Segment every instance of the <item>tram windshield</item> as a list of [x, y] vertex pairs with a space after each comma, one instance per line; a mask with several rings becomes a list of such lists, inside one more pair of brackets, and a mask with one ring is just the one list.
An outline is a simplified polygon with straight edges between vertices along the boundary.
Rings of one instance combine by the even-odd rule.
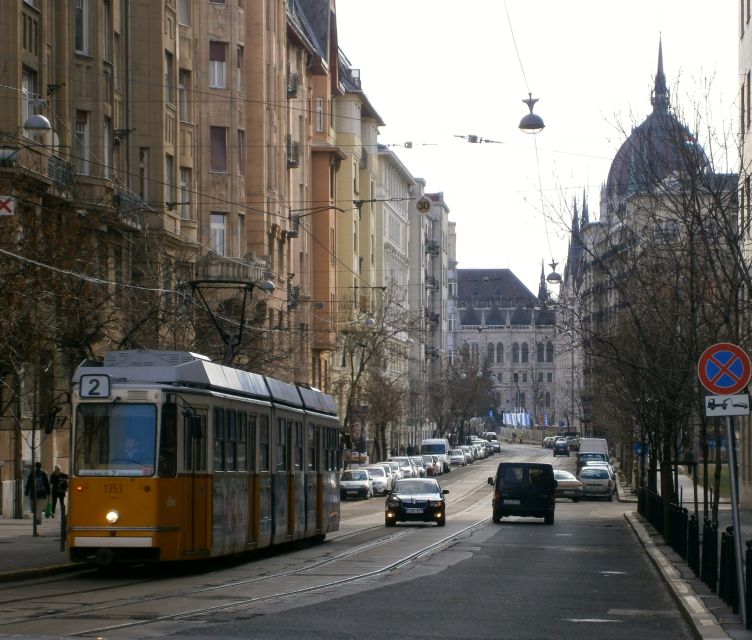
[[74, 441], [74, 474], [81, 476], [152, 476], [155, 471], [156, 436], [157, 430], [157, 407], [149, 404], [90, 403], [79, 405], [76, 417]]

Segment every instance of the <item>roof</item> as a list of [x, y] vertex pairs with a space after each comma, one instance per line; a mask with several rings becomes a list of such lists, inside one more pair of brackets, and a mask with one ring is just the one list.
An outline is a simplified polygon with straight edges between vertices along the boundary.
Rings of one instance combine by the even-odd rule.
[[658, 65], [651, 103], [654, 111], [638, 126], [636, 126], [617, 152], [612, 162], [604, 190], [604, 196], [607, 214], [624, 214], [626, 207], [626, 198], [635, 193], [644, 192], [674, 172], [696, 172], [708, 166], [709, 162], [704, 152], [687, 127], [680, 122], [670, 109], [670, 99], [663, 68], [662, 43], [659, 42]]

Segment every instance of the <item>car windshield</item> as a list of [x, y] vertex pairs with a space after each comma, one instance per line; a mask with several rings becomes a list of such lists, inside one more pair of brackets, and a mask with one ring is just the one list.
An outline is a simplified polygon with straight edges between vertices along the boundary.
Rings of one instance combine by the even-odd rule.
[[382, 477], [386, 474], [383, 468], [369, 468], [368, 471], [369, 472], [371, 476], [377, 476]]
[[455, 449], [451, 451], [451, 455], [456, 456], [463, 456], [464, 454], [462, 450], [460, 449]]
[[356, 471], [346, 471], [342, 473], [341, 479], [346, 481], [351, 480], [356, 480], [360, 481], [369, 479], [366, 472], [362, 470], [358, 470]]
[[554, 475], [557, 480], [576, 480], [575, 476], [569, 472], [564, 470], [558, 469], [554, 471]]
[[439, 486], [437, 482], [429, 481], [405, 480], [398, 482], [394, 491], [395, 493], [400, 494], [425, 493], [439, 493]]
[[586, 468], [581, 472], [580, 476], [581, 478], [598, 479], [608, 479], [608, 473], [606, 469], [592, 468]]

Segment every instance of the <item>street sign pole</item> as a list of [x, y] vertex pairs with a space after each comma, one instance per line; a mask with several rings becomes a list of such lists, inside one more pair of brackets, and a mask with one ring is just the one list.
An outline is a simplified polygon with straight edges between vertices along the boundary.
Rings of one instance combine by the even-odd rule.
[[701, 354], [698, 364], [698, 376], [703, 386], [714, 395], [727, 397], [706, 398], [706, 416], [712, 416], [712, 411], [722, 411], [714, 415], [725, 415], [727, 434], [727, 444], [735, 549], [735, 568], [739, 611], [742, 623], [746, 627], [747, 619], [741, 533], [739, 517], [739, 506], [735, 432], [731, 415], [749, 415], [749, 401], [733, 396], [746, 389], [752, 376], [752, 363], [747, 353], [739, 346], [729, 343], [718, 343], [709, 347]]
[[732, 520], [734, 529], [736, 577], [738, 588], [738, 605], [742, 624], [746, 626], [745, 582], [744, 581], [741, 530], [739, 518], [739, 510], [736, 455], [736, 441], [733, 423], [730, 416], [725, 416], [726, 424], [728, 448], [729, 479], [731, 488]]

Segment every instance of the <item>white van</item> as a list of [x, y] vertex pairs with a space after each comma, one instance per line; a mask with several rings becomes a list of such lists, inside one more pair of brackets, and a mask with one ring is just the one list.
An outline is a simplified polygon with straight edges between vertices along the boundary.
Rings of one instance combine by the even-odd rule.
[[420, 447], [420, 455], [437, 455], [443, 464], [444, 472], [447, 473], [451, 472], [450, 454], [451, 448], [448, 440], [444, 438], [432, 438], [422, 440]]
[[605, 454], [607, 460], [608, 458], [608, 447], [606, 439], [602, 438], [581, 438], [579, 445], [579, 452], [584, 453], [598, 453]]

